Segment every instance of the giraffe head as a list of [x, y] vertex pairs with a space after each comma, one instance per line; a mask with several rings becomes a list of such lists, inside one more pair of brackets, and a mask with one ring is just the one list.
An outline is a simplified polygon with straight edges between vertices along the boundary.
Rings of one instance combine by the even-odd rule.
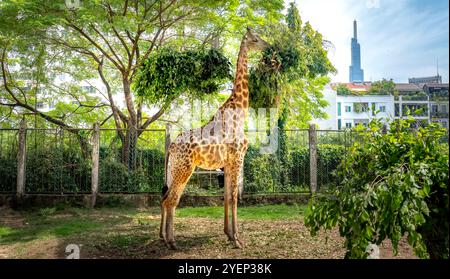
[[247, 32], [244, 38], [246, 44], [249, 50], [262, 51], [268, 47], [270, 46], [267, 42], [262, 39], [249, 27], [247, 27]]

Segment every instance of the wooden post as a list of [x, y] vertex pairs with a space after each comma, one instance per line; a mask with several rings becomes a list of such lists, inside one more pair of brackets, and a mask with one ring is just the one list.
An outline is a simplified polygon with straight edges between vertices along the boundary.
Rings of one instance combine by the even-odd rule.
[[93, 127], [92, 144], [92, 166], [91, 187], [91, 207], [93, 208], [95, 205], [98, 192], [99, 170], [99, 145], [100, 135], [99, 124], [95, 123]]
[[18, 161], [17, 170], [17, 182], [16, 195], [18, 199], [22, 198], [25, 192], [25, 173], [26, 167], [25, 162], [26, 164], [26, 121], [27, 120], [23, 119], [20, 123], [18, 137], [18, 148], [17, 163]]
[[310, 188], [311, 194], [314, 194], [317, 190], [317, 139], [316, 128], [315, 124], [310, 124], [309, 129], [309, 140], [310, 162]]
[[165, 137], [165, 165], [164, 186], [167, 184], [167, 172], [168, 159], [169, 152], [168, 154], [170, 143], [171, 143], [170, 138], [170, 136], [171, 124], [169, 123], [166, 124]]

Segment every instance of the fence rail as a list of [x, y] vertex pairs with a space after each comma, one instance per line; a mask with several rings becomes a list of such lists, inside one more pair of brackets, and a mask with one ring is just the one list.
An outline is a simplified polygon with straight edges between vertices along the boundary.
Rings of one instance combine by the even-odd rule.
[[[41, 129], [27, 128], [24, 121], [19, 129], [0, 129], [0, 192], [13, 193], [19, 195], [53, 193], [65, 194], [72, 193], [86, 193], [94, 196], [98, 193], [160, 193], [164, 183], [164, 170], [166, 130], [160, 129], [152, 129], [129, 131], [124, 129], [120, 136], [116, 129], [100, 129], [96, 127], [89, 129]], [[244, 163], [244, 193], [284, 193], [320, 191], [339, 182], [333, 172], [340, 161], [345, 158], [345, 152], [354, 139], [351, 133], [346, 131], [332, 131], [316, 130], [312, 125], [310, 129], [296, 130], [285, 130], [285, 140], [278, 143], [282, 145], [272, 154], [262, 154], [259, 149], [264, 145], [263, 136], [267, 136], [267, 131], [246, 131], [250, 143]], [[223, 194], [223, 171], [211, 171], [197, 170], [190, 179], [187, 191], [194, 195]]]

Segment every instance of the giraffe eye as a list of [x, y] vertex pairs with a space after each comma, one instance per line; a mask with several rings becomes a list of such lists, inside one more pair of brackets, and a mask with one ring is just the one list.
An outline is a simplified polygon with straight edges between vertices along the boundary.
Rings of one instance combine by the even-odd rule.
[[253, 42], [257, 42], [258, 40], [257, 39], [253, 39]]

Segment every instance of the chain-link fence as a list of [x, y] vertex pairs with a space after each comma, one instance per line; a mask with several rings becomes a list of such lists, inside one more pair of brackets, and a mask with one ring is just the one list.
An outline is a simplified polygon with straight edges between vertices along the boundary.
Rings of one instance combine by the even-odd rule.
[[[25, 186], [25, 193], [91, 193], [93, 165], [92, 156], [93, 145], [92, 141], [93, 129], [66, 130], [62, 129], [26, 129]], [[163, 187], [164, 179], [165, 142], [166, 130], [137, 130], [133, 131], [123, 130], [119, 132], [115, 129], [99, 129], [98, 192], [103, 193], [159, 193]], [[311, 180], [310, 131], [306, 130], [286, 130], [284, 135], [279, 135], [278, 145], [271, 153], [264, 149], [268, 144], [269, 131], [246, 131], [250, 142], [244, 163], [244, 193], [309, 192]], [[341, 160], [345, 160], [345, 153], [355, 138], [349, 131], [327, 131], [314, 131], [317, 138], [316, 144], [317, 154], [317, 190], [322, 190], [337, 184], [340, 180], [333, 172]], [[15, 192], [18, 171], [17, 162], [19, 129], [0, 129], [0, 192]], [[209, 171], [196, 169], [186, 188], [190, 194], [211, 195], [223, 193], [224, 179], [223, 170]]]
[[129, 144], [123, 139], [120, 136], [115, 129], [100, 129], [100, 136], [99, 182], [99, 192], [129, 193], [150, 192], [160, 192], [162, 188], [164, 179], [165, 130], [138, 130], [133, 134], [127, 134], [127, 131], [123, 130], [123, 137], [129, 137]]
[[91, 189], [91, 147], [89, 142], [83, 135], [89, 135], [90, 130], [85, 130], [81, 129], [69, 131], [62, 129], [26, 129], [26, 136], [25, 187], [25, 193], [89, 193]]
[[14, 192], [16, 188], [17, 172], [17, 161], [18, 139], [18, 129], [1, 129], [0, 132], [0, 192]]

